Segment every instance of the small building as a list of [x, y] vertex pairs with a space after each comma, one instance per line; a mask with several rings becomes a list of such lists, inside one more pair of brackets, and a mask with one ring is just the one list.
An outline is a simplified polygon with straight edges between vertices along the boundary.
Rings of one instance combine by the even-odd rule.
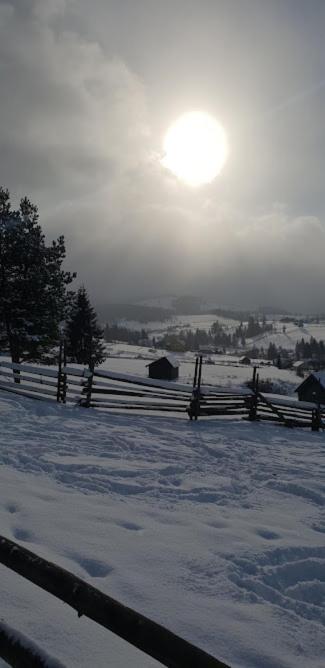
[[249, 365], [251, 364], [251, 360], [248, 356], [244, 356], [240, 358], [239, 361], [240, 364]]
[[147, 365], [149, 372], [149, 378], [165, 380], [174, 380], [178, 378], [179, 372], [179, 364], [172, 355], [168, 355], [160, 358], [154, 361]]
[[305, 371], [319, 371], [323, 364], [319, 361], [321, 360], [311, 359], [302, 359], [304, 360], [299, 360], [293, 363], [293, 369], [296, 373], [299, 376], [303, 377]]
[[295, 390], [298, 394], [299, 401], [314, 402], [318, 403], [325, 404], [325, 371], [317, 371], [310, 374]]
[[282, 369], [286, 369], [288, 370], [293, 368], [293, 361], [289, 358], [282, 358], [281, 363], [281, 365]]

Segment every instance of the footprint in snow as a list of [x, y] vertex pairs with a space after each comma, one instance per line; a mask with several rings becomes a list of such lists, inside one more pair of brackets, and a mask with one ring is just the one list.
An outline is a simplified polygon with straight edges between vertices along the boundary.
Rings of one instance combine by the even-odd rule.
[[15, 527], [13, 530], [13, 535], [15, 539], [20, 541], [29, 542], [34, 540], [32, 533], [25, 529], [20, 527]]
[[136, 524], [136, 523], [125, 521], [127, 522], [121, 521], [123, 522], [117, 522], [116, 524], [121, 527], [127, 530], [131, 531], [135, 531], [137, 532], [142, 530], [142, 527]]
[[276, 533], [267, 529], [261, 528], [263, 529], [257, 529], [256, 532], [257, 535], [267, 540], [275, 540], [280, 538], [279, 534]]
[[98, 560], [76, 556], [71, 557], [83, 568], [90, 577], [99, 578], [103, 578], [110, 574], [114, 569], [110, 566], [104, 562]]
[[19, 508], [18, 504], [17, 504], [13, 502], [10, 502], [5, 505], [5, 509], [10, 513], [13, 514], [19, 511], [20, 508]]
[[229, 526], [228, 522], [225, 521], [221, 519], [219, 520], [214, 520], [210, 522], [207, 523], [207, 527], [208, 526], [215, 529], [219, 529], [226, 528]]
[[294, 613], [302, 618], [316, 621], [325, 626], [325, 547], [293, 546], [284, 548], [277, 548], [264, 554], [233, 558], [229, 573], [229, 578], [232, 583], [237, 586], [239, 591], [243, 591], [250, 595], [254, 601], [264, 602]]

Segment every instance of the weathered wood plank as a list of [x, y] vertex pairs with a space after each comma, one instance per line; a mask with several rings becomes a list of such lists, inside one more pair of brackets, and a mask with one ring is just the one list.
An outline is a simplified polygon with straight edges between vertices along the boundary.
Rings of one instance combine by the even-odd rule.
[[56, 369], [50, 369], [46, 367], [41, 367], [33, 366], [23, 363], [21, 364], [3, 361], [0, 361], [0, 367], [12, 369], [18, 371], [45, 376], [57, 378], [58, 372]]
[[[43, 394], [56, 397], [56, 390], [52, 390], [47, 388], [48, 387], [34, 387], [30, 385], [26, 385], [22, 383], [19, 384], [19, 389], [22, 390], [26, 390], [30, 392], [30, 393]], [[0, 383], [0, 388], [3, 389], [7, 389], [15, 386], [17, 388], [14, 383], [10, 382], [7, 383], [1, 380]]]
[[229, 666], [160, 625], [132, 609], [125, 606], [109, 596], [57, 565], [44, 559], [4, 537], [0, 537], [0, 562], [9, 568], [69, 605], [78, 612], [79, 616], [84, 615], [111, 631], [169, 668], [229, 668]]
[[48, 401], [52, 399], [50, 397], [46, 397], [35, 394], [33, 394], [29, 391], [20, 390], [22, 389], [17, 385], [13, 383], [7, 385], [4, 387], [0, 382], [0, 390], [2, 390], [23, 396], [29, 398], [39, 400]]
[[[52, 381], [48, 379], [49, 377], [45, 377], [38, 375], [32, 376], [28, 376], [24, 374], [17, 373], [17, 378], [26, 382], [31, 382], [31, 383], [44, 385], [52, 387], [56, 387], [57, 385], [56, 381]], [[9, 380], [16, 377], [15, 371], [11, 374], [0, 369], [0, 375], [8, 379]], [[2, 378], [0, 378], [0, 382], [2, 382]]]

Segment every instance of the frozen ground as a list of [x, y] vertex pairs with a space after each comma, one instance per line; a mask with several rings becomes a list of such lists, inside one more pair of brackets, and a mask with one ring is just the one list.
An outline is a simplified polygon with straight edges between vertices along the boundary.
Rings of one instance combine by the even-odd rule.
[[[0, 394], [0, 511], [1, 533], [84, 578], [106, 592], [175, 631], [237, 668], [324, 668], [325, 642], [325, 490], [324, 435], [281, 427], [220, 420], [194, 423], [180, 419], [99, 414], [90, 409], [69, 408], [21, 398], [12, 399], [4, 393]], [[130, 666], [137, 668], [159, 665], [83, 617], [79, 619], [69, 608], [1, 566], [2, 618], [68, 667], [120, 668]]]

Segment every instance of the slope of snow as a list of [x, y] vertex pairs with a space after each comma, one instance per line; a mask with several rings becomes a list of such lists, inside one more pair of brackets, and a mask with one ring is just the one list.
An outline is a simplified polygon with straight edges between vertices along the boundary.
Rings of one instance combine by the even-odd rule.
[[[40, 403], [0, 393], [0, 511], [1, 533], [77, 574], [107, 593], [171, 629], [237, 668], [323, 668], [325, 649], [325, 544], [324, 434], [286, 429], [280, 426], [221, 420], [195, 423], [171, 418], [125, 416], [99, 413], [90, 410]], [[2, 610], [3, 619], [68, 667], [145, 667], [158, 664], [73, 611], [2, 566]]]
[[268, 348], [269, 344], [272, 343], [279, 347], [290, 350], [295, 349], [296, 343], [303, 338], [305, 341], [309, 341], [311, 337], [315, 338], [318, 341], [325, 340], [325, 323], [317, 324], [305, 324], [302, 328], [292, 324], [285, 325], [286, 329], [285, 334], [283, 331], [283, 323], [275, 322], [276, 331], [257, 336], [247, 341], [247, 345], [249, 342], [260, 347]]

